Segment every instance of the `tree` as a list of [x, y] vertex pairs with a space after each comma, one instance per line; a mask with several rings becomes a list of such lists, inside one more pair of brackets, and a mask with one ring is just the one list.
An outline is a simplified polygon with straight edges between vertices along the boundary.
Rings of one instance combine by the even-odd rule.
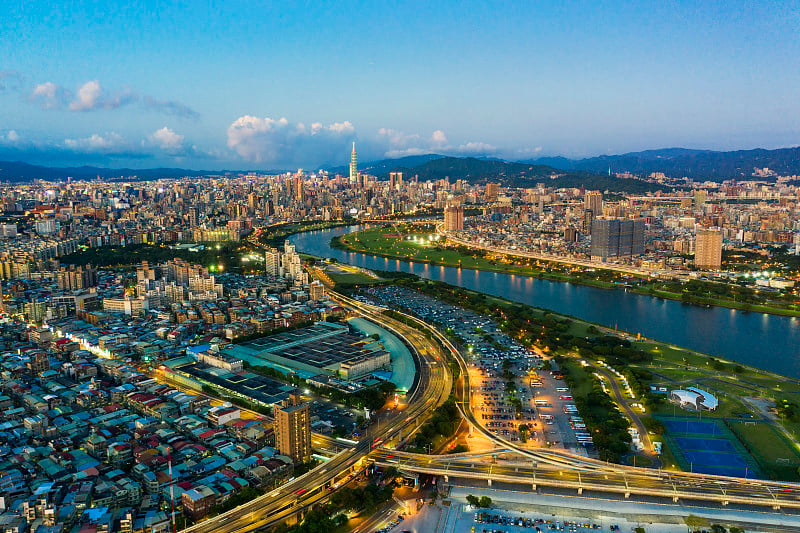
[[529, 428], [527, 424], [520, 424], [518, 428], [520, 435], [520, 439], [523, 443], [527, 441], [527, 437], [529, 430]]
[[729, 528], [729, 533], [745, 533], [745, 530], [742, 528], [735, 526], [733, 526]]
[[478, 506], [482, 508], [487, 508], [491, 507], [492, 503], [492, 499], [490, 497], [486, 496], [481, 496], [478, 503]]
[[727, 533], [727, 528], [721, 525], [717, 524], [713, 524], [712, 526], [711, 524], [711, 529], [712, 533]]

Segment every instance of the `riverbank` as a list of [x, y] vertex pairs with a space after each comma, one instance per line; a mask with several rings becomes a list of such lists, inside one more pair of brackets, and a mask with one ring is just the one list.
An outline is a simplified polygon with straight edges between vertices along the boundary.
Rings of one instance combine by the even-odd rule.
[[[369, 228], [337, 237], [331, 241], [331, 247], [347, 251], [370, 254], [386, 258], [425, 263], [430, 265], [472, 269], [507, 274], [527, 276], [551, 281], [566, 282], [603, 289], [623, 290], [637, 294], [678, 301], [688, 305], [711, 306], [800, 318], [800, 310], [700, 295], [689, 292], [674, 292], [671, 285], [665, 282], [652, 281], [604, 269], [585, 269], [564, 264], [523, 258], [501, 253], [488, 253], [481, 250], [467, 250], [463, 247], [445, 246], [443, 241], [435, 239], [433, 232], [415, 228], [415, 236], [398, 232], [396, 228]], [[714, 282], [694, 282], [708, 284], [709, 293], [718, 288]]]

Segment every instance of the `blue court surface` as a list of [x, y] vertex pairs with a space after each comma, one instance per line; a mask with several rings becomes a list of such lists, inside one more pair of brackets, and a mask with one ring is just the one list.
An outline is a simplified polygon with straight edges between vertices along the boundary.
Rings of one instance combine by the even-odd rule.
[[715, 475], [754, 478], [760, 477], [760, 472], [755, 462], [733, 433], [727, 428], [721, 420], [704, 420], [688, 418], [665, 418], [660, 418], [666, 429], [665, 436], [670, 447], [681, 468], [687, 471]]
[[723, 435], [723, 431], [719, 427], [716, 422], [712, 421], [688, 420], [664, 420], [662, 421], [668, 430], [672, 433], [698, 434], [709, 435]]
[[675, 440], [681, 449], [689, 451], [708, 451], [730, 453], [736, 453], [735, 447], [727, 440], [696, 438], [682, 437], [676, 437]]
[[683, 451], [684, 458], [692, 464], [714, 467], [744, 468], [748, 465], [737, 453], [726, 453], [690, 451]]

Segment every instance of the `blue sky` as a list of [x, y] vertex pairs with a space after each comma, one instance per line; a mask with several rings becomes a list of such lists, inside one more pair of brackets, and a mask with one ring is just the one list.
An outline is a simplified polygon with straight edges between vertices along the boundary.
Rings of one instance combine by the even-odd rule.
[[96, 164], [104, 166], [218, 168], [311, 168], [328, 163], [347, 164], [350, 141], [357, 140], [361, 160], [430, 152], [523, 159], [545, 155], [579, 157], [671, 146], [718, 149], [771, 148], [800, 145], [800, 2], [453, 2], [261, 2], [232, 0], [199, 2], [81, 2], [31, 0], [3, 6], [0, 32], [0, 158], [51, 164]]

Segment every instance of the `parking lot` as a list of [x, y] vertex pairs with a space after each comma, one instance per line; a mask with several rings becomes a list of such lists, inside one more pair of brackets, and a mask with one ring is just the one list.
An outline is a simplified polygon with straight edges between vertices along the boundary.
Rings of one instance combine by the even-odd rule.
[[[487, 509], [475, 509], [463, 503], [453, 502], [449, 505], [423, 506], [418, 513], [411, 515], [387, 531], [394, 533], [534, 533], [564, 532], [575, 533], [610, 533], [622, 531], [629, 533], [636, 527], [637, 523], [621, 518], [592, 519], [568, 514], [550, 514], [532, 509], [524, 511], [497, 508]], [[670, 532], [670, 526], [655, 526], [648, 524], [647, 531]]]
[[363, 291], [372, 302], [407, 310], [428, 321], [438, 324], [440, 328], [457, 339], [466, 349], [472, 389], [472, 405], [476, 419], [494, 434], [515, 442], [525, 441], [528, 445], [564, 448], [576, 454], [589, 455], [593, 453], [591, 437], [573, 401], [570, 392], [556, 368], [551, 372], [542, 369], [543, 358], [534, 351], [521, 345], [499, 328], [493, 319], [435, 299], [408, 289], [388, 286], [370, 288]]

